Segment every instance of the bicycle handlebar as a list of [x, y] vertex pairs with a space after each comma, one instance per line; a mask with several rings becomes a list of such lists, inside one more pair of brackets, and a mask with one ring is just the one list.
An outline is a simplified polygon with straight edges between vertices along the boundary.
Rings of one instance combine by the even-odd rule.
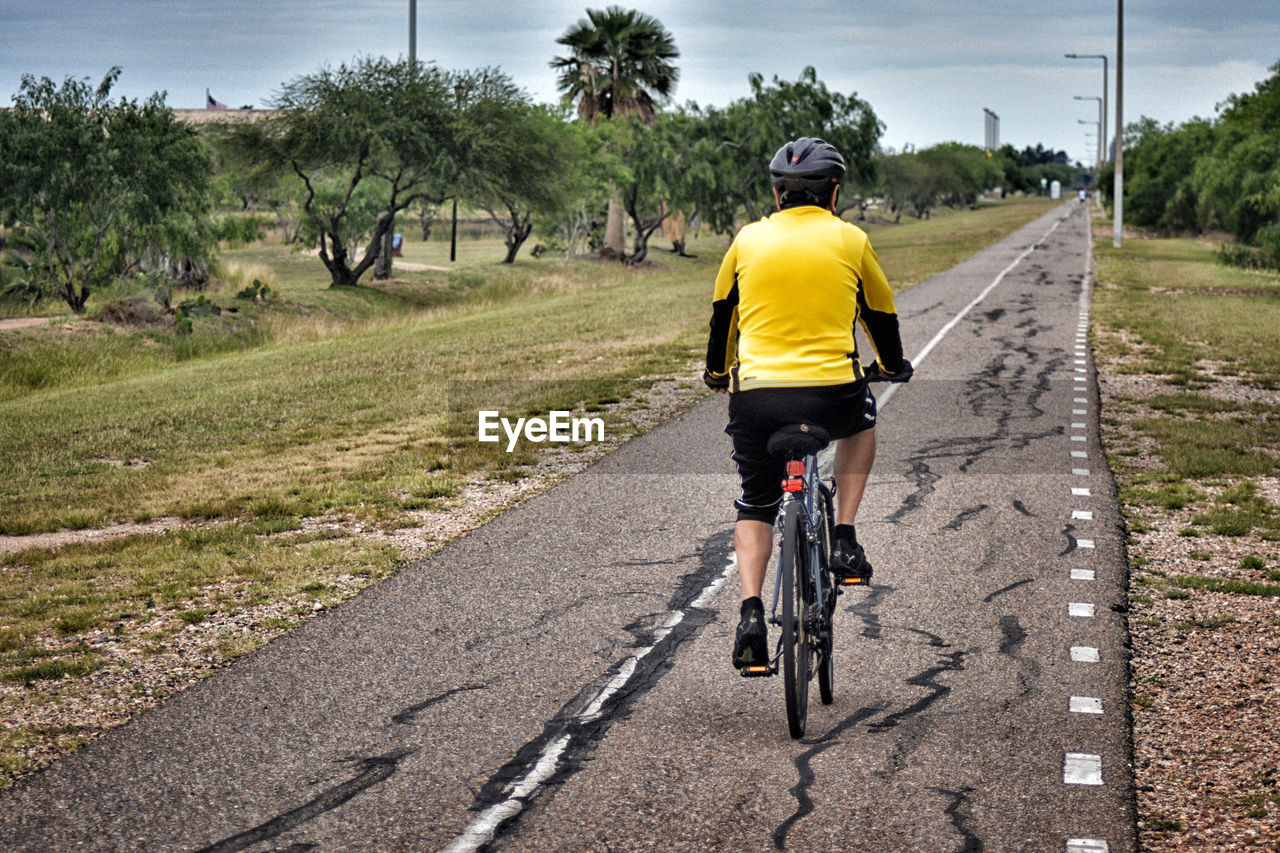
[[878, 362], [874, 362], [863, 371], [868, 382], [888, 382], [898, 384], [906, 383], [913, 377], [914, 369], [909, 360], [903, 359], [903, 366], [897, 373], [891, 374], [885, 373]]

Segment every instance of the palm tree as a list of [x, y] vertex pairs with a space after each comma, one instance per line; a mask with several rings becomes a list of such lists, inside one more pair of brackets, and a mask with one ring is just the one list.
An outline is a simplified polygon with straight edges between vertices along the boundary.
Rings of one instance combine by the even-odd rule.
[[[635, 116], [647, 123], [655, 117], [655, 103], [669, 99], [680, 74], [671, 62], [679, 56], [671, 33], [654, 16], [617, 6], [610, 6], [603, 10], [587, 9], [587, 19], [581, 19], [556, 41], [570, 49], [569, 56], [556, 56], [549, 65], [560, 72], [557, 83], [566, 104], [577, 102], [580, 118], [591, 123], [616, 116]], [[603, 251], [623, 256], [625, 239], [621, 205], [616, 193], [611, 197]]]

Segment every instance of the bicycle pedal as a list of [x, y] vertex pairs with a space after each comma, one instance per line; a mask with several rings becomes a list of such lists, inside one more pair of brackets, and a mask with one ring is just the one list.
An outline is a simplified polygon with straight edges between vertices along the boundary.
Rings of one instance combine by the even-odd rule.
[[750, 665], [740, 668], [740, 674], [744, 677], [766, 677], [774, 674], [773, 668], [767, 665]]
[[839, 583], [841, 587], [850, 587], [855, 586], [870, 587], [870, 577], [854, 577], [849, 577], [841, 578]]

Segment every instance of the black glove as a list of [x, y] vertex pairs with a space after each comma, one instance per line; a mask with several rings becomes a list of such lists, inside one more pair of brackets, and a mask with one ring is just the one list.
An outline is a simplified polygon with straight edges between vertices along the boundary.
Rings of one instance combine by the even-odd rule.
[[727, 391], [730, 385], [730, 378], [728, 374], [721, 377], [715, 377], [709, 371], [704, 369], [702, 378], [705, 385], [710, 389], [714, 391]]
[[909, 360], [903, 359], [902, 364], [898, 371], [892, 374], [887, 373], [883, 370], [878, 362], [873, 362], [870, 367], [865, 370], [865, 375], [868, 382], [878, 382], [885, 381], [895, 383], [906, 383], [913, 377], [914, 369]]

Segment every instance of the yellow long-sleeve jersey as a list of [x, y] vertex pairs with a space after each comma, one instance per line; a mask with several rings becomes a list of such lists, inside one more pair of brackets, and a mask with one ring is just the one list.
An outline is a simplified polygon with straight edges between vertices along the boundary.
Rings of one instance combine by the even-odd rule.
[[893, 295], [865, 231], [816, 206], [799, 206], [780, 211], [741, 229], [725, 256], [715, 283], [706, 368], [713, 377], [733, 376], [732, 390], [833, 385], [853, 382], [862, 376], [854, 335], [854, 323], [861, 322], [875, 348], [881, 367], [891, 374], [902, 368], [902, 350]]

